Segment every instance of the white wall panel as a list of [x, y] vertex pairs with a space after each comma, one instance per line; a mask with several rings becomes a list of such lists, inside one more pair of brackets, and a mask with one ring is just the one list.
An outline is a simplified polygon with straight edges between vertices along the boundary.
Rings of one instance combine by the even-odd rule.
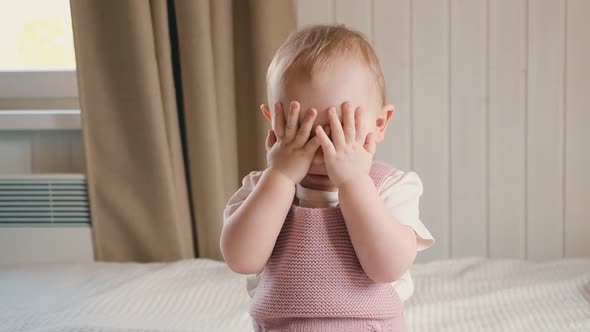
[[80, 131], [71, 131], [0, 131], [0, 174], [19, 174], [42, 173], [85, 173], [82, 135]]
[[590, 33], [590, 24], [588, 18], [590, 11], [590, 1], [582, 0], [570, 0], [567, 4], [567, 28], [566, 55], [566, 111], [565, 115], [566, 119], [565, 182], [565, 255], [569, 257], [588, 257], [590, 253], [590, 113]]
[[301, 26], [309, 24], [326, 24], [334, 22], [334, 0], [316, 1], [318, 0], [297, 0], [297, 22], [298, 26]]
[[451, 239], [451, 256], [487, 256], [487, 250], [487, 145], [487, 73], [486, 69], [487, 53], [487, 20], [485, 0], [452, 0], [450, 4], [451, 29], [450, 34], [450, 119], [449, 123], [451, 136], [450, 149], [451, 171], [450, 177], [451, 197]]
[[385, 140], [381, 143], [376, 158], [383, 160], [395, 161], [395, 166], [400, 169], [411, 169], [411, 153], [411, 129], [410, 97], [411, 89], [411, 48], [410, 37], [411, 31], [410, 0], [375, 0], [373, 8], [374, 27], [373, 44], [378, 55], [386, 82], [386, 103], [393, 105], [396, 110], [388, 126]]
[[526, 59], [526, 21], [526, 0], [499, 0], [489, 2], [489, 33], [488, 98], [489, 106], [487, 123], [489, 144], [488, 156], [489, 178], [488, 182], [489, 200], [489, 256], [496, 258], [504, 257], [517, 258], [525, 258], [525, 145]]
[[418, 261], [465, 256], [524, 258], [538, 260], [590, 255], [590, 147], [590, 98], [590, 19], [590, 0], [341, 0], [321, 1], [298, 0], [299, 23], [343, 23], [368, 35], [379, 57], [387, 83], [387, 101], [397, 107], [385, 140], [379, 147], [377, 158], [403, 169], [417, 171], [425, 185], [421, 202], [421, 219], [437, 239], [434, 247], [419, 254]]
[[450, 205], [449, 148], [450, 134], [449, 108], [450, 104], [449, 91], [449, 66], [450, 62], [449, 39], [450, 28], [449, 23], [449, 7], [447, 1], [433, 0], [412, 1], [411, 13], [413, 37], [412, 35], [412, 94], [411, 99], [413, 118], [412, 128], [413, 138], [413, 168], [420, 176], [425, 185], [421, 203], [422, 208], [421, 213], [422, 219], [438, 241], [436, 250], [427, 250], [420, 254], [420, 259], [446, 258], [450, 255], [452, 239], [452, 224], [449, 219]]
[[0, 174], [7, 174], [14, 173], [21, 174], [28, 174], [32, 172], [31, 157], [31, 137], [25, 133], [8, 131], [6, 132], [0, 132]]
[[373, 1], [343, 0], [334, 0], [334, 15], [336, 23], [346, 24], [346, 25], [359, 31], [366, 35], [369, 40], [372, 40], [372, 11]]
[[563, 194], [564, 92], [564, 64], [565, 20], [564, 1], [546, 0], [529, 1], [528, 24], [528, 70], [527, 85], [528, 89], [527, 100], [526, 126], [527, 157], [526, 161], [527, 171], [527, 235], [527, 257], [534, 259], [555, 259], [563, 256]]

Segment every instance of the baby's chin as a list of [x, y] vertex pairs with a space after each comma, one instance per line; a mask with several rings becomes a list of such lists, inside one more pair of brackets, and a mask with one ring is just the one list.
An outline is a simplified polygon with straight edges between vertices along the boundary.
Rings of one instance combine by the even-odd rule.
[[320, 175], [308, 174], [301, 180], [300, 185], [303, 187], [309, 189], [327, 191], [337, 191], [336, 186], [332, 183], [327, 175]]

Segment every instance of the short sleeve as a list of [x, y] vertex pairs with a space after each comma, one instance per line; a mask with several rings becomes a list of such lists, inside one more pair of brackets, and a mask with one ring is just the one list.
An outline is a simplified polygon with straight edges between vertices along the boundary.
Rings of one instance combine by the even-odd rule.
[[242, 186], [232, 196], [229, 200], [224, 210], [224, 224], [228, 219], [239, 207], [245, 200], [252, 191], [262, 175], [262, 171], [252, 171], [242, 179]]
[[397, 220], [402, 224], [410, 226], [415, 232], [417, 236], [417, 250], [420, 251], [427, 249], [434, 244], [435, 240], [431, 234], [419, 218], [419, 200], [423, 190], [422, 183], [418, 175], [414, 172], [404, 172], [400, 170], [396, 170], [391, 176], [386, 179], [380, 189], [380, 195], [383, 199], [386, 207]]

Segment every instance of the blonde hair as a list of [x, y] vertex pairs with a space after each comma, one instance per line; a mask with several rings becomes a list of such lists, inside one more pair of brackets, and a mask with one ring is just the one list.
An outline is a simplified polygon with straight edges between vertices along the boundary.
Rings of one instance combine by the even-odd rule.
[[295, 71], [311, 76], [315, 70], [328, 62], [331, 57], [338, 53], [342, 54], [348, 51], [353, 51], [368, 65], [371, 71], [375, 76], [381, 99], [381, 104], [385, 104], [385, 82], [379, 61], [372, 47], [362, 33], [348, 28], [343, 25], [309, 25], [291, 34], [278, 50], [274, 56], [267, 72], [267, 91], [269, 102], [274, 99], [273, 89], [279, 86], [288, 75]]

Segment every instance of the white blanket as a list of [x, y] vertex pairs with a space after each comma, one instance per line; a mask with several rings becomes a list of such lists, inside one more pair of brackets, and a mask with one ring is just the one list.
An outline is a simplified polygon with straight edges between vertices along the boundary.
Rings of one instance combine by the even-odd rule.
[[[197, 331], [252, 331], [251, 321], [247, 311], [249, 299], [245, 289], [245, 277], [231, 272], [224, 263], [203, 259], [196, 259], [167, 264], [99, 263], [75, 265], [70, 264], [0, 267], [0, 331]], [[414, 265], [412, 272], [416, 288], [411, 299], [405, 303], [408, 331], [573, 331], [590, 332], [590, 259], [570, 259], [544, 263], [535, 263], [516, 260], [494, 260], [475, 258], [464, 258]]]

